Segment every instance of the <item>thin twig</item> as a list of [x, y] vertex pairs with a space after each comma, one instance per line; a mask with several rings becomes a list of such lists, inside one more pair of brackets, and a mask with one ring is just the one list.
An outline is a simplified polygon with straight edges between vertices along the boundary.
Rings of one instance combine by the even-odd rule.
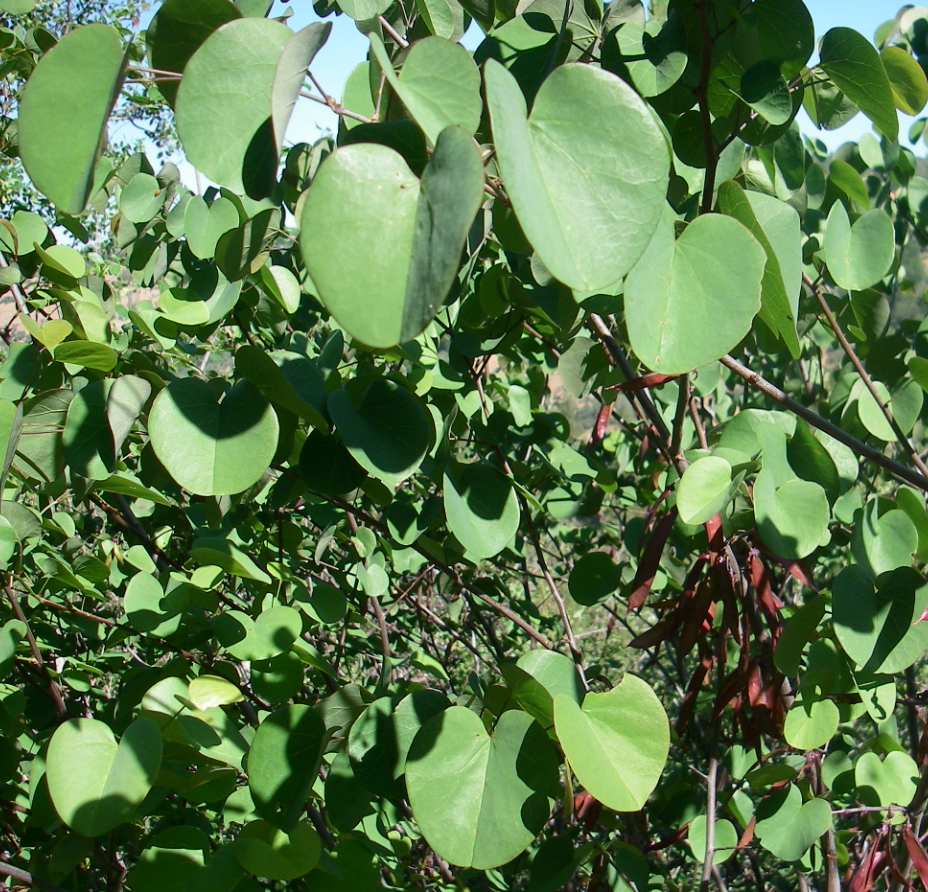
[[877, 390], [871, 377], [864, 366], [852, 344], [848, 340], [836, 318], [829, 307], [821, 290], [807, 275], [803, 274], [805, 283], [817, 298], [819, 305], [839, 343], [872, 397], [876, 402], [895, 435], [898, 443], [909, 456], [923, 476], [928, 477], [928, 468], [919, 456], [916, 450], [897, 422], [889, 408]]
[[[13, 294], [15, 306], [18, 313], [26, 313], [27, 309], [24, 295], [18, 284], [14, 284], [10, 286], [11, 293]], [[2, 254], [0, 254], [0, 268], [8, 268], [9, 264]]]
[[688, 374], [677, 380], [678, 388], [678, 395], [670, 445], [670, 453], [676, 465], [686, 460], [682, 450], [682, 443], [683, 429], [691, 393], [691, 382]]
[[923, 491], [928, 492], [928, 478], [888, 457], [874, 447], [858, 439], [793, 399], [759, 374], [753, 371], [730, 355], [725, 355], [718, 361], [776, 402], [785, 407], [814, 427], [822, 431], [889, 472], [894, 476], [909, 483]]
[[409, 45], [408, 41], [404, 38], [394, 29], [383, 15], [378, 15], [378, 19], [383, 29], [397, 45], [404, 49], [408, 47]]
[[705, 848], [700, 887], [701, 892], [708, 889], [709, 883], [712, 876], [712, 869], [715, 852], [715, 827], [717, 800], [718, 761], [717, 755], [713, 752], [710, 757], [709, 768], [707, 774], [707, 792], [706, 815]]
[[4, 585], [4, 590], [16, 617], [25, 626], [25, 633], [34, 661], [46, 680], [53, 701], [60, 719], [68, 719], [68, 712], [63, 699], [60, 687], [51, 674], [38, 646], [30, 625], [23, 611], [15, 591], [12, 586], [12, 574], [9, 574]]
[[42, 879], [0, 860], [0, 876], [5, 876], [10, 878], [20, 884], [48, 892], [68, 892], [62, 887], [58, 886]]
[[715, 187], [715, 183], [718, 160], [718, 154], [716, 150], [708, 95], [712, 68], [712, 54], [713, 48], [709, 28], [707, 5], [707, 0], [699, 0], [696, 5], [701, 33], [702, 55], [700, 77], [696, 92], [702, 126], [706, 164], [701, 200], [701, 213], [705, 214], [711, 211]]

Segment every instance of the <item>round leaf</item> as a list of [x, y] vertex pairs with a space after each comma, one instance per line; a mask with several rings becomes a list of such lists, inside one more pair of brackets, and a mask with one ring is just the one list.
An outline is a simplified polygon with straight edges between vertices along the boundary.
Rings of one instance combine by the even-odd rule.
[[800, 559], [809, 555], [819, 546], [828, 528], [830, 511], [825, 491], [818, 484], [798, 479], [788, 480], [780, 486], [776, 486], [772, 472], [765, 470], [757, 476], [754, 487], [755, 514], [758, 530], [767, 546], [783, 558]]
[[627, 673], [621, 683], [610, 691], [602, 694], [587, 694], [581, 705], [565, 694], [557, 694], [554, 703], [555, 730], [562, 748], [578, 781], [597, 799], [609, 808], [618, 811], [637, 811], [641, 809], [658, 782], [669, 752], [670, 732], [666, 712], [648, 683], [633, 675]]
[[637, 356], [652, 370], [668, 373], [681, 373], [713, 362], [735, 347], [748, 332], [761, 304], [761, 285], [767, 259], [765, 250], [743, 225], [730, 217], [714, 214], [697, 217], [675, 241], [673, 214], [665, 204], [664, 216], [642, 258], [628, 276], [625, 287], [625, 309], [630, 342]]
[[356, 406], [346, 388], [335, 391], [329, 397], [329, 410], [344, 444], [356, 462], [369, 473], [388, 486], [395, 486], [415, 472], [426, 453], [432, 433], [431, 419], [418, 398], [405, 388], [389, 379], [378, 378], [365, 390]]
[[621, 570], [606, 552], [592, 552], [581, 557], [574, 565], [570, 572], [568, 585], [571, 596], [577, 603], [586, 606], [593, 606], [603, 601], [617, 589], [621, 580]]
[[518, 528], [521, 514], [516, 494], [509, 480], [488, 462], [477, 462], [472, 464], [450, 468], [443, 476], [443, 498], [446, 517], [449, 529], [473, 557], [480, 558], [492, 558], [510, 544]]
[[851, 290], [863, 290], [879, 282], [892, 266], [895, 254], [895, 237], [892, 223], [887, 215], [880, 209], [870, 210], [857, 219], [852, 226], [842, 202], [836, 200], [829, 214], [824, 235], [824, 255], [829, 273], [839, 287]]
[[756, 835], [765, 849], [784, 861], [798, 861], [815, 841], [828, 830], [832, 823], [831, 809], [827, 801], [817, 797], [803, 804], [801, 792], [793, 783], [784, 789], [776, 791], [759, 805], [757, 812]]
[[176, 126], [188, 160], [209, 178], [235, 192], [261, 198], [268, 194], [275, 176], [278, 158], [272, 130], [270, 97], [278, 60], [293, 32], [279, 21], [250, 17], [230, 21], [212, 33], [186, 64], [176, 103]]
[[609, 287], [622, 278], [641, 257], [660, 219], [669, 175], [669, 155], [663, 134], [649, 108], [630, 86], [606, 71], [589, 65], [561, 65], [548, 76], [535, 97], [531, 117], [527, 120], [525, 98], [515, 79], [496, 61], [488, 59], [484, 69], [487, 99], [500, 173], [522, 229], [550, 273], [566, 285], [584, 293]]
[[149, 417], [149, 429], [152, 446], [158, 458], [177, 483], [192, 493], [200, 495], [222, 495], [242, 492], [260, 479], [273, 459], [277, 447], [278, 431], [277, 416], [266, 400], [247, 382], [240, 382], [224, 394], [220, 403], [216, 389], [204, 380], [189, 378], [174, 381], [155, 398]]
[[142, 717], [131, 724], [118, 744], [109, 726], [99, 720], [82, 718], [68, 720], [57, 727], [49, 744], [46, 773], [50, 795], [56, 810], [67, 825], [80, 834], [90, 837], [105, 833], [128, 820], [147, 795], [160, 768], [162, 755], [161, 735], [153, 721]]

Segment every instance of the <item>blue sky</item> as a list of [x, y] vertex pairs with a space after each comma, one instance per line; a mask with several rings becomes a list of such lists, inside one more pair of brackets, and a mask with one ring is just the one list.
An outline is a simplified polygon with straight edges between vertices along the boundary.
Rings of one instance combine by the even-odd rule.
[[[333, 33], [313, 64], [313, 72], [324, 89], [335, 97], [340, 98], [345, 81], [352, 68], [363, 60], [367, 51], [367, 39], [360, 34], [347, 16], [342, 15], [328, 19], [333, 22]], [[871, 40], [877, 27], [894, 16], [903, 3], [894, 0], [805, 0], [814, 20], [817, 37], [836, 26], [852, 27]], [[325, 128], [336, 129], [335, 116], [324, 107], [310, 101], [303, 101], [298, 108], [287, 137], [295, 141], [312, 141]], [[869, 121], [860, 113], [841, 129], [828, 133], [816, 130], [803, 112], [799, 124], [808, 134], [818, 136], [832, 149], [848, 140], [856, 140], [870, 129]], [[296, 29], [318, 19], [309, 0], [294, 0], [290, 3], [275, 2], [273, 14], [280, 14], [289, 6], [295, 12], [289, 23]], [[472, 25], [471, 31], [465, 38], [465, 44], [472, 48], [479, 42], [479, 29]], [[908, 145], [905, 137], [911, 119], [901, 115], [901, 129], [903, 144]], [[925, 152], [923, 145], [914, 149], [919, 155]]]
[[[312, 67], [313, 74], [328, 93], [340, 100], [346, 78], [353, 68], [366, 58], [368, 42], [346, 15], [340, 15], [327, 19], [334, 25], [329, 39], [318, 55]], [[894, 16], [902, 4], [901, 0], [805, 0], [814, 20], [817, 38], [833, 27], [842, 26], [853, 28], [872, 40], [876, 27]], [[288, 142], [312, 142], [327, 131], [334, 131], [337, 125], [336, 116], [325, 107], [309, 100], [301, 100], [297, 106], [287, 134]], [[847, 140], [856, 140], [871, 128], [868, 120], [861, 114], [835, 132], [817, 131], [802, 111], [798, 122], [804, 132], [820, 139], [832, 150]], [[280, 15], [289, 7], [294, 13], [288, 24], [296, 30], [320, 18], [314, 12], [311, 0], [293, 0], [289, 4], [276, 0], [271, 14]], [[471, 50], [480, 42], [480, 33], [475, 24], [463, 41]], [[906, 135], [912, 119], [900, 114], [900, 132], [902, 144], [909, 145]], [[913, 149], [919, 155], [925, 155], [925, 145], [921, 143]], [[188, 171], [184, 170], [185, 181]]]

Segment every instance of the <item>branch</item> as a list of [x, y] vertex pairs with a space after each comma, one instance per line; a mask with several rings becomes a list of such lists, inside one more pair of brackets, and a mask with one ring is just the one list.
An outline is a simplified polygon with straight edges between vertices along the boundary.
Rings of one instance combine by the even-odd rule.
[[384, 30], [399, 47], [406, 49], [409, 45], [408, 41], [401, 36], [390, 24], [386, 18], [382, 15], [378, 15], [378, 20]]
[[807, 275], [803, 274], [804, 282], [813, 292], [834, 334], [887, 421], [891, 427], [899, 444], [912, 460], [923, 476], [928, 477], [928, 469], [907, 437], [898, 424], [892, 413], [876, 389], [873, 381], [853, 347], [846, 337], [837, 319], [831, 311], [820, 289], [811, 281]]
[[65, 889], [35, 876], [25, 871], [19, 869], [1, 860], [0, 861], [0, 876], [5, 876], [10, 878], [20, 884], [48, 892], [68, 892]]
[[701, 200], [701, 214], [709, 213], [712, 209], [718, 158], [712, 126], [708, 94], [712, 65], [712, 42], [709, 31], [708, 14], [706, 6], [707, 0], [699, 0], [696, 5], [698, 14], [701, 35], [702, 51], [700, 78], [697, 90], [697, 97], [702, 126], [706, 164]]
[[4, 585], [4, 590], [11, 605], [16, 618], [23, 623], [27, 640], [34, 660], [40, 671], [45, 677], [53, 701], [60, 719], [68, 719], [68, 712], [63, 700], [60, 687], [51, 674], [44, 660], [28, 621], [23, 611], [12, 585], [12, 574], [9, 574]]
[[894, 476], [909, 483], [925, 492], [928, 492], [928, 478], [890, 458], [874, 447], [858, 439], [793, 399], [759, 374], [753, 371], [731, 356], [727, 354], [718, 361], [779, 404], [784, 406], [811, 425], [846, 445], [856, 452], [889, 472]]

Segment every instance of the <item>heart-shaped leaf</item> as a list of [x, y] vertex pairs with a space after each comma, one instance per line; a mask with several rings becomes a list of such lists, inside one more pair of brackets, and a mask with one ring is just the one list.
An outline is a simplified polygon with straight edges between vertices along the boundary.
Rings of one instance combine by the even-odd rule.
[[899, 568], [874, 579], [865, 568], [859, 565], [850, 565], [841, 570], [833, 585], [833, 621], [838, 640], [846, 654], [860, 667], [869, 672], [895, 672], [907, 667], [902, 654], [911, 655], [912, 647], [900, 648], [907, 637], [914, 646], [919, 639], [924, 643], [926, 623], [916, 622], [928, 601], [928, 587], [919, 573], [910, 567]]
[[426, 453], [432, 434], [431, 418], [417, 397], [404, 387], [388, 379], [378, 378], [362, 392], [356, 403], [347, 389], [343, 388], [330, 394], [329, 410], [344, 444], [356, 462], [369, 473], [389, 486], [395, 486], [415, 472]]
[[834, 701], [806, 689], [794, 702], [787, 714], [784, 726], [784, 737], [791, 746], [804, 751], [815, 749], [830, 741], [838, 727], [839, 719], [839, 709]]
[[176, 102], [176, 127], [188, 160], [209, 178], [237, 193], [263, 199], [275, 182], [278, 159], [271, 120], [271, 93], [279, 59], [293, 32], [279, 21], [250, 17], [231, 21], [214, 31], [187, 62]]
[[585, 695], [582, 705], [563, 693], [554, 697], [554, 718], [557, 737], [574, 774], [591, 795], [613, 810], [633, 812], [641, 809], [658, 782], [669, 752], [670, 734], [666, 712], [650, 686], [636, 676], [627, 673], [619, 685], [606, 693]]
[[703, 524], [724, 508], [732, 497], [732, 468], [728, 461], [717, 456], [705, 456], [698, 459], [687, 467], [677, 487], [677, 497], [676, 502], [680, 519], [687, 524]]
[[908, 754], [902, 751], [894, 751], [887, 753], [883, 760], [875, 752], [869, 751], [860, 755], [854, 766], [854, 774], [861, 801], [870, 806], [887, 805], [907, 806], [911, 801], [915, 793], [920, 774], [917, 764]]
[[545, 728], [552, 726], [554, 714], [554, 699], [559, 693], [568, 696], [579, 704], [583, 698], [583, 690], [573, 661], [564, 655], [553, 651], [538, 649], [523, 654], [516, 663], [504, 663], [501, 667], [502, 674], [518, 704]]
[[229, 705], [243, 700], [244, 696], [236, 685], [222, 677], [208, 674], [203, 674], [191, 680], [189, 686], [189, 699], [197, 709], [206, 709], [217, 706]]
[[785, 789], [774, 792], [758, 806], [755, 834], [765, 848], [775, 856], [786, 861], [798, 861], [814, 842], [828, 830], [832, 823], [831, 809], [827, 801], [816, 797], [803, 804], [801, 791], [793, 784], [789, 784]]
[[20, 156], [32, 183], [65, 214], [76, 215], [82, 212], [93, 188], [96, 165], [106, 139], [106, 124], [120, 91], [125, 71], [125, 57], [119, 34], [114, 28], [101, 24], [90, 24], [72, 30], [40, 59], [20, 97], [17, 123]]
[[842, 202], [836, 200], [829, 214], [824, 235], [824, 255], [829, 273], [839, 287], [851, 290], [863, 290], [879, 282], [892, 266], [895, 254], [895, 238], [892, 222], [881, 209], [870, 210], [858, 218], [852, 226]]
[[499, 62], [488, 60], [484, 68], [487, 101], [500, 172], [521, 228], [552, 276], [581, 293], [608, 288], [620, 280], [641, 257], [660, 219], [669, 173], [669, 155], [664, 137], [650, 109], [628, 84], [606, 71], [589, 65], [561, 65], [548, 76], [535, 97], [531, 117], [527, 118], [526, 100], [515, 78]]
[[240, 224], [239, 214], [234, 204], [226, 198], [218, 197], [208, 204], [201, 196], [191, 196], [184, 208], [184, 230], [190, 250], [197, 258], [204, 259], [212, 258], [219, 240], [226, 232], [237, 228]]
[[753, 492], [757, 527], [766, 545], [783, 558], [800, 559], [809, 555], [818, 547], [827, 531], [830, 517], [830, 510], [825, 492], [818, 484], [796, 478], [788, 480], [777, 487], [773, 472], [765, 469], [756, 478]]
[[451, 466], [445, 472], [443, 480], [443, 500], [448, 527], [470, 554], [478, 558], [489, 558], [496, 555], [511, 543], [519, 525], [521, 514], [517, 496], [509, 480], [488, 462], [478, 462], [462, 466]]
[[[664, 202], [663, 216], [644, 254], [628, 275], [625, 286], [625, 312], [630, 341], [635, 354], [651, 369], [671, 374], [684, 372], [713, 362], [735, 347], [748, 332], [761, 304], [761, 285], [767, 261], [766, 251], [744, 226], [733, 218], [716, 214], [704, 215], [691, 222], [678, 239], [674, 239], [674, 215]], [[719, 243], [727, 246], [725, 253], [717, 250]]]
[[[351, 335], [369, 346], [385, 348], [411, 339], [420, 334], [436, 314], [452, 284], [466, 236], [482, 200], [483, 166], [477, 146], [466, 132], [454, 126], [443, 131], [420, 183], [399, 154], [384, 146], [373, 144], [350, 145], [336, 151], [321, 167], [303, 204], [300, 227], [305, 263], [327, 309]], [[357, 262], [358, 255], [365, 258], [363, 265]], [[352, 233], [346, 242], [342, 232]]]
[[118, 744], [109, 725], [94, 719], [79, 718], [66, 721], [55, 730], [48, 748], [46, 775], [50, 795], [56, 810], [66, 824], [78, 833], [90, 837], [106, 833], [128, 820], [147, 795], [160, 768], [162, 756], [162, 739], [157, 727], [149, 718], [139, 718], [129, 726]]
[[461, 127], [467, 134], [473, 135], [479, 126], [482, 107], [480, 96], [480, 75], [472, 56], [458, 44], [440, 37], [427, 37], [413, 43], [403, 62], [401, 73], [396, 74], [381, 41], [375, 32], [370, 32], [371, 54], [383, 72], [392, 88], [431, 144], [435, 145], [442, 130], [449, 126]]
[[525, 850], [547, 822], [557, 784], [557, 759], [553, 746], [542, 728], [526, 713], [513, 709], [502, 714], [491, 738], [477, 714], [464, 707], [453, 706], [425, 723], [414, 739], [406, 763], [407, 788], [411, 807], [423, 835], [436, 852], [454, 865], [485, 870], [507, 863]]
[[221, 495], [242, 492], [261, 478], [272, 460], [277, 447], [278, 431], [277, 417], [270, 405], [250, 383], [242, 381], [223, 394], [206, 381], [189, 378], [175, 381], [159, 393], [152, 406], [148, 425], [153, 449], [167, 471], [180, 486], [197, 495]]
[[308, 823], [296, 824], [289, 832], [285, 832], [262, 820], [249, 822], [240, 832], [234, 844], [235, 857], [245, 870], [260, 878], [281, 881], [295, 880], [311, 871], [319, 861], [322, 850], [320, 837]]

